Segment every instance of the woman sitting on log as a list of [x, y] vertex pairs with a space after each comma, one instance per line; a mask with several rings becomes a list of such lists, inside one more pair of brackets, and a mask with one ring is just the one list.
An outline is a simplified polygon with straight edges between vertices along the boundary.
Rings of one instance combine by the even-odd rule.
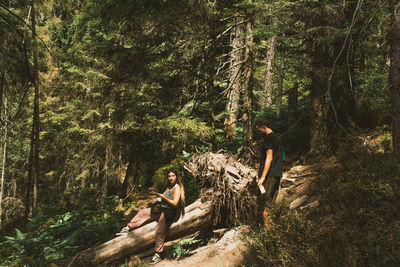
[[167, 188], [163, 194], [157, 193], [158, 197], [155, 203], [151, 207], [140, 210], [132, 219], [117, 235], [123, 235], [128, 233], [132, 230], [141, 226], [145, 223], [153, 221], [157, 221], [155, 243], [155, 253], [149, 264], [154, 264], [160, 262], [162, 258], [166, 233], [172, 223], [179, 219], [180, 215], [184, 215], [185, 198], [184, 193], [184, 187], [181, 179], [177, 172], [170, 169], [167, 174]]

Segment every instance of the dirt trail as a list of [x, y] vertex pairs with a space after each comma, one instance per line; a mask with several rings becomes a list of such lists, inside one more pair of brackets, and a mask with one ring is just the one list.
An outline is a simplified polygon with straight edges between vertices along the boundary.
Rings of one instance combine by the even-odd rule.
[[[252, 266], [259, 266], [250, 257], [254, 255], [241, 239], [243, 232], [248, 231], [248, 226], [242, 226], [226, 232], [221, 239], [214, 243], [210, 243], [205, 246], [197, 248], [190, 257], [185, 258], [181, 260], [165, 259], [154, 266], [160, 267], [169, 267], [173, 266], [186, 267], [214, 267], [212, 266], [221, 267]], [[144, 260], [143, 264], [148, 264], [150, 260], [150, 256]]]

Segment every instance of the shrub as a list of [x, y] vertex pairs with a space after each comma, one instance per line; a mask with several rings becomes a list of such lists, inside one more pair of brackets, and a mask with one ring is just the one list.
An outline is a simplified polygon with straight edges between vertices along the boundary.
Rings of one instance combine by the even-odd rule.
[[105, 200], [103, 206], [92, 200], [94, 192], [87, 191], [74, 192], [79, 197], [73, 197], [74, 194], [64, 195], [59, 199], [55, 199], [47, 204], [41, 206], [37, 215], [31, 219], [26, 228], [30, 230], [23, 232], [15, 228], [16, 236], [7, 236], [5, 241], [0, 244], [3, 250], [6, 248], [11, 249], [9, 255], [4, 263], [10, 265], [20, 265], [27, 264], [33, 266], [46, 266], [61, 259], [73, 256], [76, 253], [99, 242], [103, 242], [110, 238], [120, 227], [121, 220], [123, 216], [118, 212], [114, 212], [115, 208], [118, 204], [118, 197], [110, 197]]

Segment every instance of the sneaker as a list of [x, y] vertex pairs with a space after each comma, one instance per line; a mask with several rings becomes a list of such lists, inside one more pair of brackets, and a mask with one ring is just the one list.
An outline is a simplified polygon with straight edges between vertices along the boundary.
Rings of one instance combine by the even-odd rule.
[[119, 236], [128, 234], [130, 231], [131, 230], [129, 226], [125, 226], [119, 233], [116, 233], [116, 236]]
[[150, 262], [151, 265], [155, 264], [163, 260], [162, 259], [162, 258], [160, 254], [159, 253], [155, 253]]

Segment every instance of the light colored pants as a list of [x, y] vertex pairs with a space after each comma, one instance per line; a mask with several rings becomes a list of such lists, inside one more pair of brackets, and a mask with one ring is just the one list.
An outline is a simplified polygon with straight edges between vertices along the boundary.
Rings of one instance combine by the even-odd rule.
[[[155, 252], [159, 253], [163, 252], [164, 248], [164, 244], [166, 233], [169, 227], [167, 225], [165, 219], [164, 212], [162, 212], [159, 219], [157, 223], [155, 234], [156, 235], [155, 240]], [[138, 228], [147, 222], [156, 220], [156, 216], [155, 214], [151, 214], [151, 208], [146, 208], [141, 210], [131, 219], [131, 220], [128, 224], [128, 226], [132, 229]]]

